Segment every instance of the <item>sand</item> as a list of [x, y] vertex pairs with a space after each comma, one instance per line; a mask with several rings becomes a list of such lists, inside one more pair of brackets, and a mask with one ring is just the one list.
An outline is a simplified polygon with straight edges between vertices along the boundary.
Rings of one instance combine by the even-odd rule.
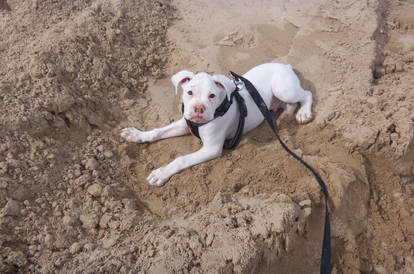
[[146, 144], [127, 143], [118, 136], [121, 128], [130, 126], [146, 129], [162, 126], [180, 117], [180, 96], [176, 96], [169, 77], [181, 69], [227, 74], [229, 70], [242, 74], [253, 66], [266, 62], [279, 62], [292, 64], [304, 87], [314, 94], [314, 121], [302, 126], [293, 119], [285, 119], [279, 128], [282, 139], [321, 174], [328, 187], [332, 227], [333, 273], [414, 273], [414, 127], [414, 17], [414, 4], [410, 1], [328, 1], [324, 0], [196, 1], [40, 1], [0, 0], [0, 273], [94, 273], [101, 272], [142, 273], [318, 273], [323, 227], [323, 197], [313, 176], [281, 148], [265, 123], [245, 136], [235, 150], [224, 152], [222, 157], [193, 167], [173, 176], [163, 187], [150, 186], [145, 179], [152, 169], [166, 164], [178, 156], [197, 150], [201, 145], [197, 138], [187, 136]]

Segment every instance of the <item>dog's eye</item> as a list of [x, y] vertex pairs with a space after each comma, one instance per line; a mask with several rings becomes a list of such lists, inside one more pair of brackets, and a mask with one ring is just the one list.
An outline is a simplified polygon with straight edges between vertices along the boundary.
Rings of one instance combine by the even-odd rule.
[[209, 97], [211, 99], [215, 98], [217, 96], [214, 94], [210, 94]]
[[191, 96], [192, 94], [193, 96], [193, 92], [191, 90], [186, 93]]

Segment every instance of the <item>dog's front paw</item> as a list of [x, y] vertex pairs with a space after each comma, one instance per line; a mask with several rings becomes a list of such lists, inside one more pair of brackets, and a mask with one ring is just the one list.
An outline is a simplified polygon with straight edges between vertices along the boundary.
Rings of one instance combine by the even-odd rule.
[[137, 143], [147, 142], [148, 137], [146, 132], [138, 130], [138, 129], [131, 127], [129, 128], [125, 128], [121, 130], [121, 137], [131, 142], [139, 142]]
[[161, 186], [168, 180], [170, 176], [167, 175], [165, 171], [165, 168], [159, 168], [154, 170], [153, 170], [147, 178], [148, 183], [152, 185]]

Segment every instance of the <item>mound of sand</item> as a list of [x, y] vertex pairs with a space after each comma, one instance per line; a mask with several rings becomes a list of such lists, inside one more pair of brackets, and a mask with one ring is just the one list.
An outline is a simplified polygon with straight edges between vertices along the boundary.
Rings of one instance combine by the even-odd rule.
[[226, 74], [230, 70], [241, 73], [260, 63], [273, 61], [293, 64], [305, 88], [314, 93], [314, 122], [300, 126], [293, 120], [286, 119], [280, 129], [281, 136], [292, 149], [318, 170], [328, 185], [332, 215], [333, 267], [336, 273], [363, 272], [389, 273], [393, 271], [408, 273], [413, 271], [414, 145], [413, 115], [414, 7], [409, 1], [256, 1], [172, 1], [38, 1], [2, 0], [0, 4], [0, 127], [0, 272], [45, 272], [252, 273], [305, 273], [318, 272], [322, 232], [323, 201], [319, 187], [307, 170], [286, 154], [275, 141], [265, 124], [245, 136], [237, 149], [225, 152], [221, 158], [195, 166], [174, 176], [161, 189], [148, 185], [145, 180], [150, 171], [200, 147], [198, 139], [188, 136], [146, 144], [125, 143], [119, 136], [120, 129], [129, 126], [146, 129], [164, 125], [178, 118], [180, 98], [175, 96], [168, 76], [182, 69]]

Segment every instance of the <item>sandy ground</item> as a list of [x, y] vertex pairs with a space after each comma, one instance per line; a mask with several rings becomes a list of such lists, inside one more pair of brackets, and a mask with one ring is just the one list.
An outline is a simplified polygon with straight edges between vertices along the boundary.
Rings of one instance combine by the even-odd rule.
[[120, 129], [127, 126], [148, 129], [164, 125], [180, 117], [180, 96], [176, 96], [168, 77], [182, 69], [226, 74], [230, 70], [241, 73], [262, 62], [281, 62], [291, 64], [299, 75], [303, 86], [314, 93], [314, 121], [300, 126], [293, 119], [285, 119], [280, 128], [282, 139], [321, 174], [328, 186], [332, 216], [333, 273], [414, 273], [414, 267], [414, 113], [414, 3], [408, 0], [394, 1], [261, 0], [195, 1], [40, 1], [0, 0], [0, 272], [79, 273], [116, 272], [129, 273], [318, 273], [323, 219], [323, 201], [319, 187], [307, 170], [285, 153], [264, 124], [245, 136], [234, 151], [225, 151], [221, 158], [198, 165], [173, 176], [162, 188], [150, 186], [144, 181], [150, 171], [200, 147], [199, 139], [188, 136], [146, 144], [125, 143], [119, 136]]

